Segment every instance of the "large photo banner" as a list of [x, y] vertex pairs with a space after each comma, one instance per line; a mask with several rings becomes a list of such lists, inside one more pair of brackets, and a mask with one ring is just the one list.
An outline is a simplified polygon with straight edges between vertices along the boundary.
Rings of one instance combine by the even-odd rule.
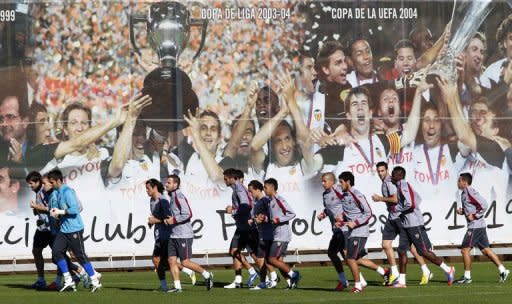
[[7, 0], [0, 4], [0, 259], [30, 257], [34, 232], [45, 227], [45, 218], [36, 213], [38, 198], [26, 179], [31, 171], [44, 175], [56, 168], [62, 171], [65, 183], [75, 191], [83, 211], [85, 245], [90, 256], [151, 255], [155, 230], [147, 223], [152, 209], [145, 182], [153, 177], [165, 184], [168, 176], [174, 174], [182, 178], [180, 188], [191, 207], [195, 254], [227, 253], [236, 225], [230, 211], [233, 189], [225, 183], [223, 171], [232, 167], [244, 172], [243, 184], [275, 178], [278, 182], [278, 192], [297, 214], [290, 224], [292, 239], [287, 250], [326, 250], [332, 234], [331, 222], [316, 217], [324, 210], [322, 174], [332, 172], [336, 177], [346, 170], [354, 174], [356, 189], [363, 193], [372, 208], [368, 248], [379, 248], [388, 212], [386, 204], [373, 199], [382, 192], [382, 182], [375, 165], [386, 161], [390, 171], [397, 166], [405, 168], [407, 181], [421, 199], [415, 201], [423, 214], [424, 225], [434, 246], [459, 246], [467, 226], [466, 217], [457, 213], [462, 197], [456, 183], [461, 173], [472, 173], [472, 185], [488, 203], [484, 215], [491, 244], [512, 244], [512, 7], [505, 1], [247, 1], [68, 1], [64, 2]]

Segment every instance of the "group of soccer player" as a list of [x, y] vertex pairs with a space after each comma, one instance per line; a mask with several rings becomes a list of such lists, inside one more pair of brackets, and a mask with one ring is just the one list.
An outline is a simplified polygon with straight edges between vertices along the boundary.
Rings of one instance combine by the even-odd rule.
[[[332, 172], [323, 173], [322, 178], [324, 210], [317, 216], [320, 221], [327, 217], [331, 222], [333, 235], [328, 247], [328, 255], [338, 273], [339, 282], [335, 290], [341, 291], [349, 287], [339, 254], [343, 257], [350, 269], [354, 280], [354, 287], [350, 290], [355, 293], [362, 292], [367, 284], [358, 266], [362, 266], [376, 271], [383, 277], [384, 285], [394, 288], [406, 288], [407, 251], [412, 251], [424, 271], [420, 285], [428, 284], [433, 275], [425, 264], [425, 259], [440, 267], [445, 272], [448, 285], [472, 283], [470, 249], [477, 247], [499, 268], [499, 282], [505, 282], [510, 272], [500, 261], [489, 245], [484, 217], [488, 204], [472, 185], [472, 174], [461, 173], [456, 184], [461, 194], [462, 207], [457, 209], [457, 213], [466, 217], [468, 229], [462, 242], [462, 253], [464, 261], [464, 274], [459, 280], [455, 280], [455, 268], [448, 265], [434, 253], [425, 227], [420, 207], [421, 197], [405, 179], [407, 170], [399, 166], [394, 167], [390, 176], [387, 163], [380, 162], [375, 166], [382, 181], [381, 195], [376, 194], [372, 196], [373, 201], [386, 203], [389, 214], [383, 230], [382, 241], [390, 267], [384, 268], [365, 258], [367, 253], [365, 247], [369, 232], [369, 221], [372, 215], [372, 209], [364, 194], [355, 188], [355, 176], [347, 170], [339, 174], [339, 183]], [[262, 183], [257, 180], [249, 181], [247, 189], [244, 185], [243, 172], [237, 169], [226, 169], [224, 173], [224, 182], [233, 190], [232, 204], [226, 207], [226, 212], [232, 215], [236, 224], [236, 230], [231, 241], [229, 252], [233, 259], [234, 281], [223, 288], [243, 288], [242, 269], [248, 269], [249, 277], [246, 283], [253, 291], [276, 287], [278, 283], [277, 268], [286, 279], [288, 289], [296, 288], [301, 277], [299, 272], [292, 269], [284, 260], [291, 237], [290, 222], [295, 217], [295, 213], [283, 197], [278, 194], [278, 181], [272, 177]], [[149, 180], [146, 184], [147, 192], [151, 199], [152, 215], [147, 223], [159, 225], [155, 230], [155, 247], [154, 256], [167, 257], [174, 280], [174, 288], [169, 292], [181, 292], [177, 256], [182, 265], [204, 275], [208, 291], [213, 286], [212, 279], [213, 275], [189, 260], [192, 255], [192, 244], [193, 234], [190, 223], [192, 212], [187, 200], [179, 188], [179, 177], [170, 175], [165, 186], [170, 203], [162, 195], [163, 186], [156, 180]], [[251, 265], [242, 253], [246, 248], [259, 269], [259, 274]], [[398, 267], [391, 242], [398, 236], [399, 240], [398, 250], [399, 262]], [[164, 278], [162, 287], [166, 291], [167, 286]], [[252, 287], [259, 276], [260, 283]]]
[[[406, 180], [406, 170], [399, 166], [393, 168], [390, 176], [388, 172], [388, 163], [380, 162], [375, 165], [382, 182], [381, 195], [372, 195], [373, 202], [385, 202], [389, 213], [382, 235], [382, 242], [390, 265], [390, 269], [384, 269], [363, 257], [367, 254], [365, 246], [369, 233], [369, 220], [372, 214], [371, 207], [364, 195], [354, 187], [355, 179], [351, 172], [346, 171], [339, 174], [339, 185], [333, 173], [329, 172], [322, 174], [324, 211], [318, 215], [318, 219], [329, 218], [332, 224], [333, 234], [328, 251], [334, 266], [339, 275], [339, 283], [336, 289], [340, 291], [350, 285], [345, 277], [341, 261], [338, 256], [340, 252], [351, 270], [355, 283], [352, 292], [357, 293], [362, 292], [366, 284], [359, 271], [359, 265], [376, 270], [384, 277], [384, 284], [394, 288], [406, 288], [407, 251], [414, 251], [419, 263], [424, 265], [423, 258], [437, 265], [445, 272], [448, 285], [452, 285], [454, 281], [458, 284], [468, 284], [472, 282], [470, 249], [477, 247], [499, 268], [499, 282], [505, 282], [510, 272], [500, 261], [489, 245], [484, 217], [488, 204], [472, 185], [472, 174], [461, 173], [456, 184], [461, 193], [462, 207], [457, 209], [457, 213], [466, 217], [468, 229], [462, 242], [462, 253], [464, 261], [464, 274], [459, 280], [455, 280], [455, 268], [448, 265], [434, 253], [424, 225], [423, 216], [420, 208], [421, 198]], [[399, 270], [390, 243], [399, 235], [398, 255], [399, 259]], [[420, 285], [427, 284], [432, 275], [429, 271], [421, 280]]]
[[[236, 229], [231, 242], [229, 252], [233, 259], [233, 266], [235, 273], [235, 281], [223, 287], [229, 289], [243, 287], [241, 272], [244, 267], [249, 271], [249, 279], [246, 286], [251, 287], [259, 276], [261, 282], [252, 288], [254, 290], [277, 287], [278, 277], [274, 269], [278, 268], [287, 280], [288, 288], [296, 288], [300, 279], [300, 274], [283, 261], [292, 234], [288, 223], [296, 216], [285, 199], [277, 194], [278, 182], [271, 178], [262, 183], [256, 180], [252, 180], [247, 189], [243, 184], [243, 172], [236, 169], [225, 169], [224, 174], [225, 184], [233, 189], [232, 204], [226, 207], [226, 212], [232, 215], [236, 224]], [[192, 212], [187, 199], [180, 189], [180, 178], [176, 175], [169, 175], [165, 184], [166, 196], [164, 192], [164, 186], [157, 179], [151, 179], [146, 182], [146, 190], [150, 198], [151, 215], [148, 219], [148, 225], [154, 225], [155, 243], [153, 254], [154, 265], [161, 283], [161, 290], [173, 293], [181, 293], [182, 289], [179, 276], [180, 268], [191, 276], [193, 285], [195, 282], [195, 272], [202, 273], [208, 291], [213, 287], [213, 274], [190, 260], [192, 253], [193, 232], [191, 224]], [[248, 262], [242, 252], [245, 249], [249, 250], [259, 269], [259, 274]], [[166, 268], [170, 268], [174, 283], [173, 288], [169, 289], [165, 277]]]
[[[40, 290], [44, 289], [64, 291], [69, 290], [76, 291], [76, 286], [82, 279], [84, 288], [90, 287], [91, 292], [95, 292], [103, 286], [100, 282], [101, 274], [95, 271], [85, 252], [83, 236], [84, 226], [80, 213], [83, 208], [74, 190], [64, 183], [64, 178], [61, 170], [55, 169], [42, 176], [36, 170], [27, 175], [26, 180], [30, 187], [36, 194], [36, 200], [31, 202], [31, 206], [38, 217], [37, 228], [34, 236], [33, 253], [38, 274], [38, 278], [32, 287]], [[44, 260], [42, 254], [43, 249], [49, 246], [52, 251], [52, 260], [57, 266], [57, 274], [55, 280], [47, 286], [44, 277]], [[72, 263], [67, 253], [68, 251], [73, 254], [74, 258], [80, 263], [81, 267]]]
[[[343, 257], [351, 272], [354, 282], [353, 293], [362, 292], [367, 284], [358, 266], [375, 270], [383, 277], [384, 285], [395, 288], [406, 288], [407, 251], [412, 251], [424, 271], [420, 285], [427, 284], [432, 276], [423, 258], [438, 266], [445, 272], [448, 284], [471, 284], [471, 249], [477, 247], [499, 268], [499, 282], [505, 282], [510, 272], [501, 262], [489, 245], [484, 217], [488, 204], [472, 185], [472, 174], [461, 173], [456, 184], [461, 194], [462, 207], [457, 209], [457, 213], [466, 217], [468, 228], [461, 245], [464, 264], [464, 274], [459, 280], [455, 280], [455, 268], [448, 265], [434, 253], [425, 228], [420, 207], [421, 197], [405, 179], [407, 170], [399, 166], [394, 167], [390, 176], [387, 162], [378, 162], [375, 167], [382, 182], [381, 193], [372, 195], [372, 201], [386, 203], [389, 214], [383, 230], [382, 242], [390, 267], [384, 268], [365, 258], [367, 252], [365, 248], [369, 232], [369, 221], [372, 215], [372, 209], [364, 194], [355, 187], [355, 177], [350, 171], [344, 171], [336, 178], [332, 172], [322, 173], [323, 199], [324, 210], [317, 216], [318, 220], [330, 219], [333, 234], [328, 247], [328, 255], [338, 274], [339, 282], [335, 290], [342, 291], [349, 286], [339, 254]], [[244, 173], [240, 170], [231, 168], [223, 171], [225, 184], [232, 189], [232, 204], [226, 207], [226, 212], [232, 215], [236, 224], [236, 230], [232, 238], [229, 252], [233, 259], [234, 281], [223, 288], [243, 288], [242, 269], [246, 268], [250, 274], [246, 284], [252, 291], [277, 287], [279, 279], [275, 269], [278, 269], [286, 280], [288, 289], [296, 289], [302, 276], [284, 261], [291, 236], [290, 221], [295, 218], [295, 213], [285, 199], [278, 194], [278, 181], [272, 177], [263, 182], [254, 179], [244, 186]], [[82, 208], [74, 190], [64, 183], [62, 173], [57, 168], [42, 176], [36, 172], [31, 172], [25, 180], [36, 194], [36, 200], [32, 202], [34, 213], [38, 215], [38, 226], [34, 238], [34, 253], [38, 274], [35, 288], [42, 289], [47, 288], [42, 269], [42, 249], [49, 245], [52, 249], [52, 258], [58, 269], [57, 276], [50, 289], [67, 290], [76, 290], [76, 284], [83, 278], [85, 286], [90, 284], [92, 293], [102, 286], [99, 280], [102, 276], [95, 271], [85, 252], [83, 241], [83, 224], [80, 214]], [[146, 182], [146, 191], [150, 199], [150, 214], [147, 225], [154, 228], [155, 243], [153, 253], [153, 262], [161, 284], [161, 290], [173, 293], [181, 293], [180, 269], [188, 274], [195, 285], [195, 273], [200, 273], [204, 277], [206, 290], [213, 288], [213, 274], [191, 260], [194, 233], [191, 225], [192, 212], [188, 200], [180, 188], [180, 176], [169, 175], [164, 186], [158, 179], [151, 179]], [[398, 267], [391, 242], [398, 236], [399, 240], [398, 250], [399, 262]], [[241, 252], [246, 249], [257, 264], [258, 273]], [[173, 280], [173, 288], [169, 290], [165, 276], [166, 270], [170, 270]], [[66, 252], [71, 252], [82, 267], [73, 264]], [[261, 282], [253, 287], [258, 276]]]

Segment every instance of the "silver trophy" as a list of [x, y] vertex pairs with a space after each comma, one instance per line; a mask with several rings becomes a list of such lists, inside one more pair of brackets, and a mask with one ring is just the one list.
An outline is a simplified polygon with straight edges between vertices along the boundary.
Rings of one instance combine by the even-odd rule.
[[138, 23], [146, 23], [146, 29], [148, 40], [152, 48], [159, 55], [160, 67], [149, 73], [145, 78], [142, 92], [151, 96], [153, 100], [151, 105], [142, 112], [140, 117], [150, 126], [154, 129], [162, 131], [176, 131], [184, 128], [183, 115], [189, 110], [195, 110], [198, 106], [198, 97], [192, 89], [191, 81], [187, 74], [178, 67], [178, 58], [187, 45], [190, 37], [190, 28], [194, 26], [201, 26], [201, 43], [193, 59], [198, 57], [203, 47], [206, 38], [207, 20], [197, 19], [192, 18], [186, 6], [177, 2], [160, 2], [150, 5], [147, 16], [141, 15], [130, 15], [130, 39], [135, 51], [141, 55], [134, 33], [134, 26]]
[[452, 33], [450, 41], [446, 47], [446, 52], [443, 57], [438, 57], [427, 73], [427, 81], [430, 83], [435, 83], [435, 77], [441, 77], [456, 82], [457, 80], [457, 72], [455, 62], [455, 57], [464, 50], [467, 45], [493, 7], [489, 5], [492, 1], [490, 0], [476, 0], [478, 1], [464, 2], [463, 5], [464, 16], [458, 27], [456, 32], [454, 32], [454, 18], [452, 17], [451, 33]]

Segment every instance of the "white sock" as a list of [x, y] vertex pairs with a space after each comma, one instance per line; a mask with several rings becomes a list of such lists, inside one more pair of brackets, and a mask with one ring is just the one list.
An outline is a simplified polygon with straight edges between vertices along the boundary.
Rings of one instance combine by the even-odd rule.
[[450, 271], [450, 267], [443, 262], [442, 262], [440, 266], [443, 270], [444, 271], [447, 273]]
[[235, 283], [242, 283], [242, 276], [240, 275], [236, 275], [235, 278]]
[[355, 282], [355, 288], [359, 289], [360, 290], [364, 289], [362, 287], [362, 283], [360, 282]]
[[378, 266], [377, 270], [376, 268], [376, 272], [380, 274], [382, 277], [385, 273], [385, 271], [381, 266]]
[[291, 280], [290, 279], [286, 279], [286, 280], [288, 287], [291, 283]]
[[185, 267], [183, 267], [182, 272], [183, 272], [188, 275], [190, 276], [191, 275], [195, 272], [193, 271], [192, 270]]
[[180, 280], [175, 280], [174, 283], [174, 288], [177, 289], [181, 289], [182, 287], [181, 288], [181, 284]]
[[400, 273], [398, 279], [398, 283], [404, 285], [406, 284], [406, 274], [404, 273]]
[[294, 274], [295, 274], [293, 270], [290, 270], [290, 272], [288, 272], [288, 274], [290, 277], [290, 278], [294, 276]]
[[427, 265], [428, 264], [423, 264], [422, 266], [421, 264], [421, 269], [423, 274], [426, 275], [430, 275], [430, 271]]
[[506, 269], [501, 263], [498, 267], [499, 272], [501, 273], [505, 272]]
[[252, 267], [248, 269], [249, 274], [252, 275], [256, 273], [255, 269], [253, 268], [255, 267]]
[[471, 279], [471, 271], [465, 270], [464, 273], [464, 278]]
[[210, 277], [210, 273], [205, 270], [201, 273], [202, 275], [205, 279], [211, 278]]
[[367, 285], [367, 283], [365, 279], [364, 278], [363, 274], [361, 272], [360, 275], [360, 281], [362, 285]]
[[339, 280], [341, 283], [345, 283], [347, 281], [345, 275], [345, 273], [344, 272], [340, 272], [339, 274], [338, 272]]
[[278, 277], [276, 271], [272, 271], [270, 274], [270, 280], [275, 281], [276, 281]]
[[391, 271], [392, 275], [397, 276], [399, 275], [399, 273], [397, 265], [394, 265], [390, 267], [391, 269]]

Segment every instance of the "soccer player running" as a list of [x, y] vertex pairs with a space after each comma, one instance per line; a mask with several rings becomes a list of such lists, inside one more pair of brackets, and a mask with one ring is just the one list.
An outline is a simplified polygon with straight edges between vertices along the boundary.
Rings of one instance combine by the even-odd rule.
[[498, 267], [499, 273], [499, 282], [504, 283], [508, 277], [510, 271], [506, 269], [492, 249], [489, 246], [489, 241], [487, 236], [486, 227], [484, 216], [488, 206], [487, 202], [484, 198], [476, 189], [471, 186], [473, 177], [470, 173], [462, 173], [459, 177], [457, 185], [461, 192], [461, 196], [462, 208], [457, 208], [457, 214], [465, 216], [468, 224], [468, 229], [463, 239], [461, 252], [463, 256], [464, 266], [464, 274], [462, 278], [456, 281], [457, 284], [469, 284], [472, 282], [471, 273], [471, 249], [477, 245], [480, 250], [486, 256]]
[[[32, 251], [38, 275], [38, 280], [31, 286], [37, 290], [46, 289], [53, 290], [60, 289], [62, 274], [58, 269], [57, 275], [54, 282], [47, 286], [44, 277], [44, 260], [42, 254], [43, 249], [48, 246], [51, 248], [58, 229], [55, 224], [54, 220], [50, 219], [48, 204], [50, 196], [53, 190], [51, 185], [48, 181], [47, 177], [42, 177], [38, 171], [32, 171], [27, 175], [26, 180], [32, 190], [36, 193], [36, 197], [35, 201], [31, 201], [31, 207], [34, 213], [38, 217], [37, 222], [37, 228], [33, 240], [33, 247]], [[76, 273], [80, 273], [80, 277], [73, 275], [73, 280], [78, 283], [82, 277], [85, 285], [88, 278], [84, 269], [72, 263], [66, 254], [66, 260], [69, 269]]]
[[193, 231], [191, 220], [193, 214], [187, 199], [179, 188], [181, 180], [177, 175], [169, 175], [166, 184], [166, 189], [170, 197], [170, 215], [164, 220], [164, 224], [172, 227], [172, 231], [168, 245], [168, 260], [174, 281], [174, 289], [168, 291], [174, 293], [182, 293], [181, 283], [179, 277], [180, 269], [176, 258], [179, 258], [183, 266], [196, 272], [201, 273], [205, 280], [206, 289], [210, 291], [213, 286], [213, 274], [207, 271], [199, 265], [191, 261], [192, 255]]
[[269, 253], [267, 258], [267, 262], [277, 268], [283, 273], [288, 274], [290, 281], [288, 288], [292, 289], [297, 288], [299, 280], [301, 279], [299, 271], [294, 271], [289, 265], [284, 262], [284, 258], [288, 245], [291, 240], [291, 230], [288, 222], [293, 219], [296, 215], [284, 198], [277, 194], [278, 186], [277, 180], [273, 178], [270, 178], [264, 181], [264, 192], [270, 200], [270, 217], [262, 220], [273, 224], [273, 241], [270, 247]]
[[355, 286], [352, 290], [353, 293], [357, 293], [362, 292], [364, 288], [359, 269], [359, 264], [367, 268], [373, 269], [383, 275], [385, 271], [379, 266], [374, 263], [370, 260], [365, 259], [364, 263], [360, 262], [367, 253], [365, 249], [366, 242], [369, 235], [369, 228], [368, 224], [372, 215], [372, 211], [364, 195], [359, 191], [353, 187], [355, 183], [354, 175], [351, 172], [345, 171], [339, 175], [339, 180], [343, 194], [342, 198], [343, 213], [336, 218], [336, 226], [341, 227], [346, 226], [349, 231], [345, 237], [348, 238], [345, 258], [354, 278]]
[[75, 283], [70, 274], [66, 260], [66, 252], [69, 248], [90, 277], [91, 283], [91, 292], [95, 292], [102, 286], [99, 280], [99, 275], [95, 271], [85, 252], [84, 246], [83, 235], [84, 226], [80, 213], [80, 204], [76, 195], [73, 189], [63, 183], [63, 175], [60, 170], [54, 169], [48, 173], [48, 179], [57, 193], [49, 203], [50, 216], [60, 219], [60, 229], [57, 233], [52, 249], [52, 255], [63, 275], [64, 279], [64, 285], [60, 291], [64, 291], [68, 289], [76, 290]]
[[160, 289], [166, 293], [168, 290], [167, 282], [165, 276], [166, 265], [168, 254], [167, 250], [169, 237], [171, 233], [171, 227], [164, 224], [164, 220], [169, 216], [170, 204], [168, 200], [163, 195], [164, 187], [161, 182], [155, 179], [150, 179], [146, 181], [146, 192], [150, 198], [150, 215], [148, 218], [148, 225], [150, 228], [154, 226], [154, 234], [155, 242], [152, 257], [153, 264], [155, 268], [161, 285]]
[[397, 196], [398, 200], [395, 210], [399, 215], [402, 226], [405, 230], [407, 235], [407, 240], [400, 238], [401, 242], [398, 247], [400, 266], [400, 272], [398, 282], [394, 287], [401, 288], [406, 288], [406, 281], [407, 251], [412, 243], [416, 247], [418, 254], [435, 264], [441, 267], [447, 276], [448, 285], [452, 285], [454, 278], [455, 268], [449, 266], [439, 257], [432, 251], [432, 247], [424, 226], [423, 216], [419, 207], [422, 198], [418, 194], [405, 179], [406, 172], [403, 167], [397, 166], [392, 170], [392, 182], [396, 185], [398, 192]]
[[251, 217], [250, 213], [253, 206], [253, 201], [247, 189], [242, 183], [239, 177], [239, 170], [231, 168], [223, 172], [226, 186], [231, 187], [233, 191], [232, 198], [232, 204], [226, 207], [226, 212], [232, 215], [236, 224], [236, 229], [231, 242], [229, 252], [233, 259], [233, 267], [235, 271], [235, 281], [228, 285], [224, 286], [224, 288], [230, 289], [243, 287], [241, 274], [242, 266], [249, 271], [249, 278], [247, 282], [248, 288], [252, 285], [258, 276], [257, 272], [247, 261], [241, 251], [249, 245], [257, 242], [257, 231], [254, 225], [250, 225], [248, 221]]
[[[376, 166], [378, 174], [382, 181], [381, 191], [382, 195], [372, 194], [372, 199], [376, 202], [385, 202], [389, 213], [382, 233], [382, 247], [384, 250], [390, 265], [391, 272], [387, 280], [387, 285], [394, 286], [398, 281], [399, 274], [393, 249], [392, 243], [398, 234], [401, 241], [399, 242], [407, 242], [407, 235], [401, 224], [401, 221], [399, 215], [395, 210], [398, 202], [396, 186], [392, 182], [391, 177], [388, 173], [388, 164], [384, 162], [379, 162]], [[411, 252], [420, 265], [423, 273], [420, 283], [420, 285], [426, 285], [433, 276], [425, 262], [425, 261], [417, 252], [413, 244], [410, 249]]]
[[[276, 287], [278, 278], [273, 266], [269, 264], [266, 261], [273, 239], [273, 228], [272, 223], [265, 220], [270, 218], [270, 200], [263, 191], [264, 187], [258, 180], [253, 180], [248, 184], [248, 189], [255, 203], [251, 212], [251, 219], [249, 220], [249, 224], [255, 223], [258, 231], [258, 245], [256, 255], [256, 263], [260, 270], [260, 283], [250, 290], [259, 290], [267, 288], [272, 288]], [[270, 275], [270, 280], [265, 279], [268, 272]]]
[[343, 197], [343, 190], [336, 183], [336, 178], [332, 172], [328, 172], [323, 174], [322, 175], [322, 185], [325, 191], [322, 193], [323, 199], [324, 210], [318, 214], [317, 219], [320, 221], [327, 217], [330, 220], [333, 234], [328, 247], [328, 254], [329, 258], [332, 262], [335, 269], [338, 274], [339, 282], [335, 290], [338, 291], [342, 291], [349, 286], [349, 283], [345, 276], [342, 262], [337, 253], [344, 255], [345, 243], [344, 233], [341, 228], [336, 225], [336, 218], [343, 213], [343, 207], [342, 203]]

